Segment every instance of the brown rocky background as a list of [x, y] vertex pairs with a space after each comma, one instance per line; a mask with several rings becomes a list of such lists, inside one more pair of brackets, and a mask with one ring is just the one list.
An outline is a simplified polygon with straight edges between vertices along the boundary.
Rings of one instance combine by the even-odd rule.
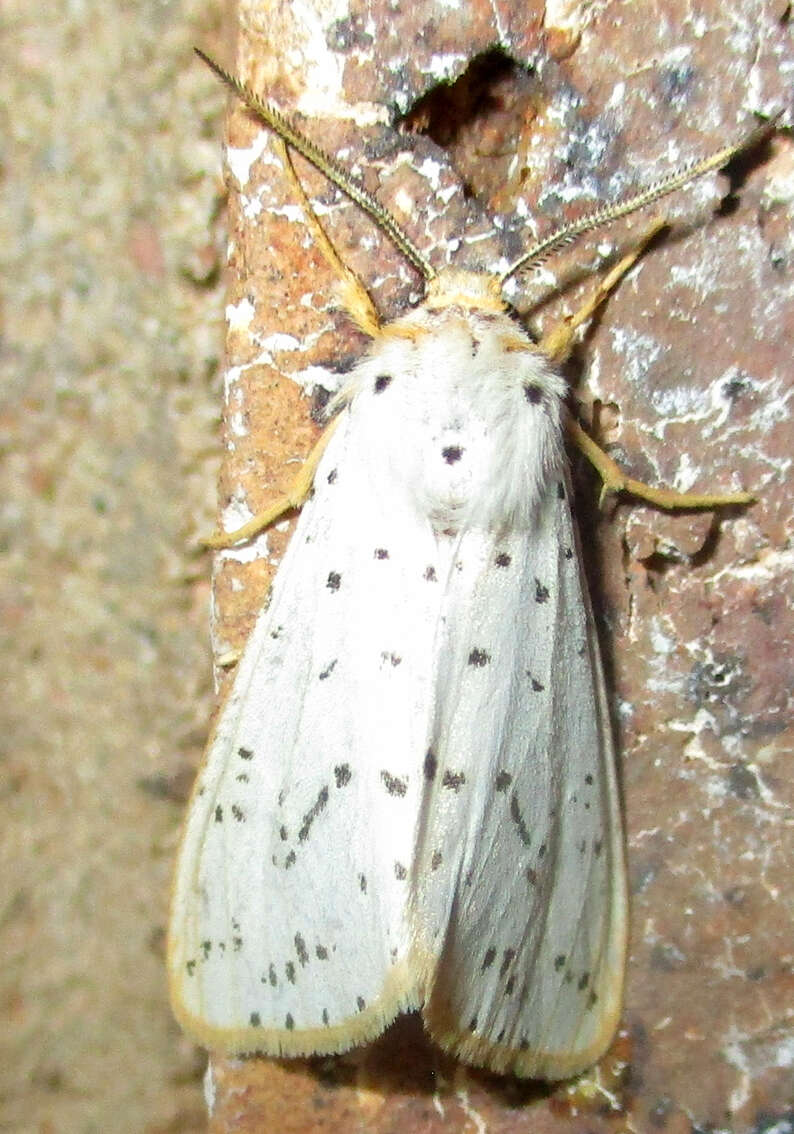
[[[790, 139], [794, 35], [790, 6], [781, 2], [439, 3], [294, 6], [244, 2], [224, 39], [212, 6], [145, 2], [131, 15], [97, 3], [59, 7], [45, 25], [20, 4], [6, 4], [4, 220], [2, 631], [6, 656], [2, 955], [1, 1129], [55, 1131], [204, 1129], [200, 1056], [170, 1021], [161, 966], [167, 883], [187, 783], [196, 765], [212, 702], [205, 642], [209, 565], [193, 548], [212, 520], [223, 303], [228, 302], [226, 443], [220, 502], [232, 524], [283, 488], [316, 432], [303, 392], [362, 346], [332, 302], [332, 277], [305, 233], [266, 136], [237, 108], [230, 119], [230, 267], [226, 299], [219, 279], [224, 257], [218, 85], [188, 57], [192, 41], [223, 56], [254, 85], [306, 116], [306, 129], [357, 167], [433, 261], [486, 266], [557, 224], [738, 136], [761, 115], [785, 109], [781, 127], [765, 149], [673, 199], [663, 209], [673, 223], [589, 329], [568, 371], [585, 416], [633, 475], [683, 488], [756, 490], [759, 504], [731, 514], [669, 517], [629, 503], [597, 512], [594, 479], [576, 458], [579, 518], [615, 709], [628, 829], [633, 928], [623, 1031], [599, 1075], [575, 1095], [466, 1070], [435, 1052], [408, 1018], [370, 1049], [313, 1063], [213, 1062], [213, 1129], [262, 1131], [733, 1132], [787, 1131], [794, 1122], [791, 755], [792, 589], [791, 512], [794, 152]], [[344, 258], [365, 278], [387, 317], [419, 294], [419, 283], [368, 222], [300, 166]], [[216, 657], [243, 643], [286, 538], [277, 531], [216, 561], [214, 634]], [[585, 273], [628, 244], [649, 217], [586, 240], [515, 289], [515, 304], [540, 328], [576, 304]]]

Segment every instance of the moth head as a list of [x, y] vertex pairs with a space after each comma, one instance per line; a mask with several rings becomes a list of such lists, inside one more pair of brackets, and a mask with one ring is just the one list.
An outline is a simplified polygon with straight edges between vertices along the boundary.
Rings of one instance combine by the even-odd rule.
[[506, 311], [506, 305], [502, 297], [502, 286], [499, 277], [482, 272], [474, 272], [446, 268], [427, 282], [425, 304], [428, 309], [436, 309], [455, 306], [495, 313], [500, 313]]

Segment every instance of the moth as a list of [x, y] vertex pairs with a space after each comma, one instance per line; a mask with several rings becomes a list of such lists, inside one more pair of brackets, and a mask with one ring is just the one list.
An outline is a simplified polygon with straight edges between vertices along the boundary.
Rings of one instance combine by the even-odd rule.
[[[501, 292], [505, 280], [581, 235], [650, 203], [726, 163], [757, 137], [755, 133], [627, 198], [554, 231], [498, 276], [433, 266], [382, 205], [285, 117], [200, 52], [207, 63], [281, 139], [284, 160], [315, 238], [341, 280], [345, 308], [372, 342], [331, 406], [332, 423], [289, 497], [216, 545], [250, 537], [310, 494], [218, 718], [189, 808], [175, 875], [167, 952], [174, 1013], [188, 1033], [213, 1050], [293, 1056], [339, 1052], [377, 1037], [399, 1013], [417, 1009], [434, 1041], [464, 1061], [505, 1073], [554, 1080], [574, 1075], [600, 1058], [613, 1037], [621, 1011], [627, 932], [624, 848], [608, 700], [570, 505], [571, 489], [563, 442], [566, 431], [592, 457], [608, 490], [633, 492], [665, 507], [747, 504], [751, 496], [684, 496], [630, 482], [567, 416], [560, 370], [577, 331], [640, 254], [626, 255], [572, 318], [536, 343], [510, 314]], [[383, 324], [363, 284], [340, 262], [292, 170], [287, 148], [299, 151], [370, 215], [426, 279], [426, 297], [413, 311]]]

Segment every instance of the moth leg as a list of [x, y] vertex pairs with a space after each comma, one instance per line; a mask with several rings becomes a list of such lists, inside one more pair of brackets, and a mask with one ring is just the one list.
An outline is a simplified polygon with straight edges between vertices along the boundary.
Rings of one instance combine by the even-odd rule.
[[[627, 476], [610, 456], [568, 414], [566, 426], [569, 437], [594, 466], [603, 481], [599, 503], [602, 504], [609, 493], [630, 495], [663, 509], [709, 509], [723, 506], [752, 504], [756, 498], [751, 494], [744, 492], [722, 495], [683, 493], [663, 488], [655, 488]], [[651, 224], [632, 250], [623, 257], [607, 274], [581, 306], [546, 335], [539, 343], [540, 349], [555, 363], [563, 363], [570, 354], [576, 330], [593, 315], [665, 224], [662, 218]]]
[[341, 286], [341, 300], [345, 309], [362, 332], [374, 339], [381, 334], [381, 323], [373, 302], [362, 281], [342, 260], [323, 228], [311, 204], [295, 171], [287, 145], [282, 139], [278, 138], [275, 143], [283, 162], [285, 170], [303, 209], [306, 223], [322, 254], [339, 278]]
[[577, 329], [592, 316], [634, 264], [661, 229], [665, 227], [666, 221], [660, 218], [653, 222], [640, 238], [634, 248], [623, 257], [607, 274], [592, 293], [575, 312], [566, 317], [540, 340], [539, 348], [553, 363], [560, 364], [566, 361], [570, 354]]
[[336, 417], [328, 425], [303, 463], [289, 490], [265, 509], [239, 528], [231, 532], [218, 532], [200, 541], [203, 546], [213, 549], [225, 548], [244, 541], [248, 541], [291, 511], [300, 509], [310, 494], [317, 467], [328, 443], [336, 428], [340, 418]]
[[655, 488], [627, 476], [616, 463], [582, 428], [569, 414], [566, 423], [567, 432], [571, 440], [583, 453], [595, 468], [603, 481], [598, 505], [602, 505], [608, 493], [627, 494], [665, 510], [682, 509], [711, 509], [724, 506], [752, 504], [757, 498], [746, 492], [718, 495], [679, 492], [663, 488]]

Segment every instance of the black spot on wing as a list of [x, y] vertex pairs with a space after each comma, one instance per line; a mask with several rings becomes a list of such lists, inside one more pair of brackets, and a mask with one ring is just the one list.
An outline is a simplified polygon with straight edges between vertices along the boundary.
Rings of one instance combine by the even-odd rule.
[[299, 964], [303, 967], [309, 962], [309, 954], [303, 937], [299, 933], [294, 936], [294, 943]]
[[304, 816], [301, 827], [298, 833], [298, 842], [305, 842], [309, 835], [312, 825], [317, 817], [321, 814], [327, 804], [329, 796], [329, 791], [327, 786], [323, 786], [320, 790], [314, 804]]
[[320, 681], [327, 680], [337, 665], [338, 659], [333, 659], [328, 664], [320, 673], [318, 676]]
[[495, 779], [495, 787], [497, 792], [505, 792], [512, 782], [512, 775], [505, 770], [501, 770], [497, 775]]
[[356, 1002], [359, 1013], [365, 1010], [366, 1004], [365, 998], [359, 995], [356, 999]]
[[495, 558], [495, 562], [498, 567], [505, 568], [509, 566], [511, 562], [511, 556], [505, 552], [499, 552]]
[[566, 496], [565, 487], [563, 482], [558, 482], [557, 490], [557, 494], [559, 499], [564, 500]]
[[531, 842], [531, 837], [524, 820], [521, 810], [517, 794], [513, 792], [510, 802], [510, 816], [516, 828], [519, 837], [524, 846], [529, 846]]
[[549, 591], [547, 587], [541, 583], [537, 577], [535, 580], [536, 587], [535, 592], [535, 599], [536, 603], [545, 603], [549, 597]]
[[259, 1012], [253, 1012], [250, 1014], [249, 1021], [250, 1025], [254, 1027], [261, 1027], [261, 1018]]
[[431, 749], [429, 749], [426, 754], [424, 761], [423, 769], [425, 780], [432, 781], [435, 777], [438, 764], [437, 758]]
[[337, 479], [338, 473], [336, 468], [334, 468], [328, 473], [327, 480], [327, 484], [334, 484]]
[[223, 811], [222, 807], [219, 803], [215, 808], [214, 815], [214, 820], [217, 824], [223, 821]]
[[294, 1030], [294, 1020], [291, 1014], [287, 1012], [285, 1019], [285, 1026], [286, 1030]]
[[254, 753], [251, 749], [244, 747], [238, 747], [238, 756], [242, 759], [248, 761], [253, 760]]
[[382, 392], [391, 384], [393, 377], [388, 374], [381, 374], [376, 377], [373, 388], [375, 393], [378, 394]]
[[330, 571], [327, 578], [326, 587], [333, 592], [339, 591], [341, 582], [341, 574], [336, 571]]
[[407, 876], [407, 870], [405, 866], [399, 862], [395, 862], [394, 867], [394, 872], [396, 880], [404, 880]]
[[473, 647], [470, 652], [468, 658], [468, 665], [475, 667], [484, 667], [491, 661], [491, 655], [486, 650], [478, 647]]
[[381, 770], [381, 779], [389, 795], [400, 797], [405, 796], [407, 789], [407, 780], [394, 776], [385, 770]]
[[232, 804], [231, 808], [231, 812], [234, 819], [238, 822], [245, 822], [245, 815], [242, 809], [236, 804]]
[[315, 949], [317, 959], [323, 961], [328, 959], [328, 951], [326, 947], [320, 944], [318, 944]]
[[504, 950], [503, 957], [499, 972], [499, 978], [503, 979], [506, 975], [516, 955], [516, 950], [512, 948], [508, 948]]
[[424, 573], [424, 578], [426, 581], [433, 582], [437, 581], [437, 575], [435, 567], [430, 564], [426, 569]]
[[442, 778], [442, 787], [449, 789], [457, 793], [467, 780], [464, 772], [454, 772], [450, 770], [446, 770]]
[[383, 548], [376, 548], [374, 551], [374, 559], [381, 561], [389, 559], [389, 553], [387, 549]]
[[348, 785], [352, 778], [352, 772], [349, 764], [345, 763], [334, 767], [334, 772], [336, 787], [341, 788]]
[[489, 947], [486, 951], [481, 966], [481, 971], [486, 971], [492, 964], [496, 956], [496, 949], [493, 947]]
[[431, 870], [435, 872], [441, 864], [443, 860], [442, 853], [437, 850], [433, 852], [431, 859]]
[[296, 981], [296, 971], [294, 963], [291, 960], [285, 963], [285, 972], [288, 983], [295, 985]]

